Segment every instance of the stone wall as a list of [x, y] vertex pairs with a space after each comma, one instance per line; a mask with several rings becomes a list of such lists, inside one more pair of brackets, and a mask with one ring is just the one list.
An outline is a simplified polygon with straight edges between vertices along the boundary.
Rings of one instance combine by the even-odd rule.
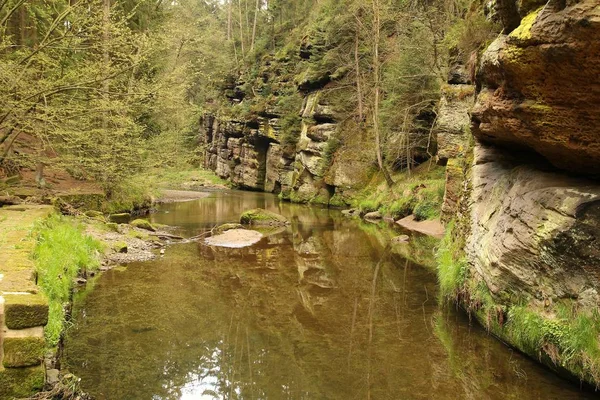
[[35, 242], [29, 235], [35, 222], [49, 216], [54, 211], [51, 206], [27, 206], [13, 206], [0, 208], [0, 230], [2, 234], [0, 241], [0, 399], [9, 399], [27, 397], [37, 390], [41, 389], [45, 382], [45, 371], [42, 361], [45, 352], [44, 327], [48, 320], [48, 302], [39, 291], [35, 283], [34, 265], [30, 258]]

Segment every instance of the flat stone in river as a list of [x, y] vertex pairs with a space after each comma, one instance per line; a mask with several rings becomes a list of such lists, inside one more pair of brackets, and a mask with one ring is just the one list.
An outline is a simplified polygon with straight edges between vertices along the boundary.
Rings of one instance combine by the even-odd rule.
[[257, 231], [242, 229], [230, 229], [223, 233], [205, 239], [205, 243], [211, 246], [215, 246], [233, 248], [238, 248], [247, 247], [255, 244], [263, 238], [263, 234]]

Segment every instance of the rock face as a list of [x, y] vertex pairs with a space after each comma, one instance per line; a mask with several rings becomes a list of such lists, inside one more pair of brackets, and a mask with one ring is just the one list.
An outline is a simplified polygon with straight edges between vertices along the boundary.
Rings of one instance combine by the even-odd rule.
[[485, 142], [533, 149], [559, 168], [578, 173], [596, 176], [600, 175], [600, 136], [597, 131], [600, 124], [600, 113], [597, 108], [600, 103], [600, 87], [597, 83], [600, 75], [600, 6], [597, 0], [566, 1], [567, 7], [562, 7], [559, 1], [551, 1], [548, 5], [533, 11], [521, 20], [520, 25], [510, 33], [512, 25], [504, 29], [510, 34], [500, 36], [487, 50], [482, 58], [478, 76], [478, 84], [481, 88], [474, 108], [472, 130], [474, 135]]
[[[335, 135], [338, 125], [335, 121], [334, 113], [328, 105], [319, 103], [319, 91], [307, 94], [299, 114], [302, 120], [299, 122], [300, 136], [296, 144], [286, 144], [283, 140], [279, 121], [280, 117], [275, 110], [271, 110], [269, 116], [259, 117], [257, 121], [251, 123], [216, 119], [210, 115], [205, 116], [202, 122], [202, 141], [206, 144], [205, 167], [215, 171], [217, 175], [232, 182], [242, 188], [264, 191], [280, 194], [282, 198], [298, 202], [329, 204], [333, 196], [337, 194], [336, 199], [344, 198], [343, 192], [357, 185], [361, 176], [355, 174], [349, 178], [336, 176], [331, 167], [334, 161], [332, 156], [335, 151]], [[345, 204], [342, 200], [338, 205]]]
[[474, 151], [474, 165], [472, 169], [471, 216], [471, 233], [466, 246], [467, 257], [476, 272], [485, 282], [493, 296], [508, 298], [524, 297], [552, 303], [560, 299], [575, 299], [580, 307], [594, 307], [600, 304], [600, 201], [600, 183], [541, 168], [537, 164], [523, 164], [523, 159], [516, 158], [494, 148], [478, 144]]
[[[471, 130], [475, 138], [474, 144], [459, 134], [461, 125], [466, 128], [464, 107], [446, 96], [440, 107], [436, 129], [440, 153], [438, 160], [447, 165], [443, 220], [455, 220], [450, 236], [454, 245], [465, 250], [450, 263], [458, 270], [455, 289], [450, 295], [462, 304], [489, 330], [504, 341], [561, 373], [598, 386], [600, 382], [600, 323], [596, 315], [600, 299], [600, 180], [600, 137], [598, 133], [600, 94], [600, 3], [596, 0], [539, 1], [535, 0], [497, 0], [495, 17], [503, 23], [505, 35], [500, 35], [483, 54], [476, 77], [476, 100], [471, 113]], [[587, 331], [578, 325], [582, 320], [590, 325]], [[441, 261], [437, 268], [446, 268]]]

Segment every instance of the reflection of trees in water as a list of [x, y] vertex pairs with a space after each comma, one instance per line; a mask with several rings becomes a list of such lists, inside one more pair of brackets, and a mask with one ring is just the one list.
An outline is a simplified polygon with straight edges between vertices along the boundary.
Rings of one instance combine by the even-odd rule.
[[[470, 341], [468, 330], [451, 331], [451, 341], [439, 341], [440, 329], [431, 323], [437, 309], [435, 274], [408, 261], [395, 251], [384, 252], [392, 233], [377, 233], [357, 228], [356, 222], [332, 217], [328, 210], [270, 204], [265, 207], [285, 207], [284, 213], [292, 222], [286, 231], [269, 235], [255, 246], [241, 249], [213, 248], [197, 244], [178, 245], [169, 249], [165, 258], [153, 262], [129, 266], [124, 272], [110, 271], [98, 281], [97, 287], [76, 309], [76, 325], [67, 344], [70, 365], [84, 380], [84, 387], [95, 388], [100, 398], [120, 399], [153, 398], [176, 399], [196, 385], [193, 393], [232, 399], [346, 399], [445, 398], [466, 397], [505, 386], [491, 383], [499, 377], [483, 370], [499, 371], [494, 362], [511, 365], [509, 360], [497, 358], [498, 348], [481, 349], [482, 343], [491, 342], [485, 337]], [[221, 218], [238, 212], [237, 207], [257, 207], [261, 202], [242, 200], [232, 208], [220, 200], [201, 212], [218, 211]], [[453, 363], [466, 364], [468, 373], [459, 376]], [[446, 321], [451, 330], [468, 324]], [[452, 356], [448, 349], [461, 356]]]

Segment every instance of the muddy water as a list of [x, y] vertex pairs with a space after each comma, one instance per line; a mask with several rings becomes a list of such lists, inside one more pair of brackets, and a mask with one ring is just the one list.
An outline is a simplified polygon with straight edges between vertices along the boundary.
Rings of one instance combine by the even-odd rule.
[[177, 226], [182, 234], [192, 236], [221, 223], [234, 222], [245, 208], [263, 207], [279, 212], [293, 221], [290, 227], [270, 233], [256, 245], [243, 249], [212, 248], [196, 243], [168, 246], [165, 256], [155, 261], [132, 264], [105, 273], [93, 283], [94, 290], [79, 294], [74, 311], [74, 323], [66, 344], [66, 359], [71, 370], [82, 378], [82, 387], [99, 399], [485, 399], [576, 399], [592, 397], [488, 336], [461, 313], [438, 305], [436, 279], [431, 263], [434, 241], [414, 236], [410, 245], [390, 245], [390, 238], [402, 232], [346, 219], [337, 211], [278, 202], [274, 196], [245, 192], [220, 192], [201, 200], [163, 205], [152, 221]]

